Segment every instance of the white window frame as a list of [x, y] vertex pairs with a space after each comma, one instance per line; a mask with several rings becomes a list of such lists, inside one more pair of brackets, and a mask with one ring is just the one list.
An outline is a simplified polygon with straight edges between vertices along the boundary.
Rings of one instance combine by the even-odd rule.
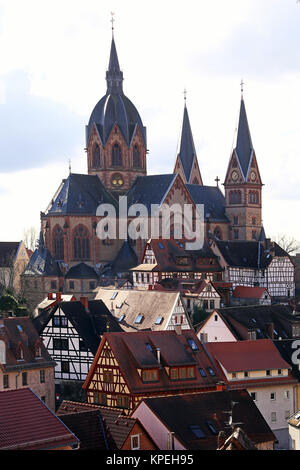
[[[140, 450], [140, 435], [138, 434], [134, 434], [136, 435], [132, 435], [131, 438], [131, 450]], [[134, 438], [137, 438], [138, 442], [138, 447], [133, 447], [133, 442]]]

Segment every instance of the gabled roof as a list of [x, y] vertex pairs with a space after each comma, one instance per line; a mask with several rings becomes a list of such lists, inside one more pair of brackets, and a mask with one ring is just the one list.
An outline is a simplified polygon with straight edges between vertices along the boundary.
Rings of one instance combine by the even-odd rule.
[[232, 294], [233, 297], [238, 298], [259, 299], [265, 294], [268, 294], [267, 288], [261, 287], [239, 286], [236, 286]]
[[126, 195], [127, 199], [127, 206], [130, 207], [131, 205], [140, 203], [146, 206], [146, 207], [150, 216], [151, 212], [151, 204], [161, 205], [163, 202], [171, 186], [175, 180], [178, 174], [164, 174], [161, 175], [138, 176], [129, 190]]
[[[233, 422], [239, 422], [241, 426], [255, 444], [273, 441], [277, 439], [246, 390], [227, 390], [225, 391], [214, 391], [165, 397], [151, 398], [144, 398], [143, 402], [167, 428], [170, 432], [174, 432], [174, 438], [180, 441], [186, 450], [216, 450], [218, 447], [218, 436], [219, 432], [224, 432], [225, 436], [229, 437], [232, 432], [232, 428], [227, 424], [232, 410]], [[149, 428], [149, 432], [155, 441], [155, 430]], [[137, 407], [132, 416], [139, 416], [138, 407]], [[213, 427], [209, 427], [209, 422]], [[236, 405], [232, 406], [233, 401]]]
[[[202, 344], [198, 339], [193, 330], [182, 330], [180, 335], [173, 330], [165, 331], [146, 331], [119, 333], [108, 333], [104, 335], [86, 379], [83, 385], [83, 389], [88, 389], [94, 373], [103, 346], [107, 341], [117, 362], [124, 379], [131, 393], [140, 395], [144, 393], [165, 392], [173, 392], [179, 389], [184, 392], [199, 390], [214, 389], [219, 379], [219, 375], [207, 354]], [[196, 377], [187, 380], [171, 381], [165, 367], [182, 367], [195, 366]], [[144, 384], [137, 370], [149, 368], [159, 369], [159, 380], [156, 382]], [[194, 341], [196, 349], [192, 349], [188, 340]], [[205, 377], [200, 374], [200, 367], [205, 371]], [[160, 359], [157, 358], [157, 348], [160, 348]], [[209, 368], [215, 371], [213, 375], [209, 372]]]
[[[10, 371], [22, 368], [22, 370], [46, 367], [54, 367], [55, 364], [39, 336], [38, 332], [35, 328], [33, 323], [29, 317], [6, 317], [1, 319], [0, 320], [0, 340], [4, 341], [6, 345], [6, 358], [5, 363], [1, 364], [5, 371]], [[23, 361], [19, 361], [18, 353], [18, 349], [21, 345], [23, 353]], [[37, 356], [36, 349], [39, 344], [41, 351], [41, 356]]]
[[46, 315], [42, 313], [32, 321], [39, 332], [41, 334], [56, 313], [59, 308], [61, 309], [72, 324], [91, 352], [95, 354], [99, 345], [101, 335], [108, 331], [122, 331], [122, 329], [101, 300], [88, 301], [88, 311], [86, 310], [81, 301], [62, 302], [58, 304]]
[[11, 267], [13, 262], [15, 261], [15, 258], [19, 248], [21, 242], [19, 241], [17, 242], [0, 242], [0, 267]]
[[249, 371], [275, 369], [291, 369], [290, 365], [285, 361], [284, 361], [273, 343], [271, 339], [263, 339], [259, 340], [238, 341], [228, 342], [223, 342], [207, 343], [207, 347], [211, 355], [229, 372]]
[[[166, 329], [179, 296], [179, 292], [164, 292], [143, 290], [106, 288], [99, 288], [95, 299], [101, 299], [109, 310], [113, 309], [113, 314], [116, 319], [124, 331], [157, 330], [162, 330]], [[136, 323], [136, 318], [141, 313], [142, 318], [140, 323]], [[154, 324], [159, 317], [161, 320], [158, 324]]]
[[117, 208], [117, 202], [109, 192], [105, 188], [103, 184], [96, 175], [90, 175], [70, 173], [67, 179], [63, 180], [63, 183], [46, 211], [46, 215], [80, 214], [85, 215], [96, 215], [97, 209], [100, 204], [108, 203]]
[[117, 273], [128, 272], [132, 267], [136, 266], [138, 261], [138, 257], [136, 253], [128, 241], [129, 240], [125, 240], [121, 247], [116, 256], [111, 264], [111, 268], [113, 273]]
[[83, 262], [80, 263], [70, 268], [66, 274], [65, 273], [65, 278], [68, 279], [97, 279], [100, 277], [99, 276], [93, 267], [90, 266]]
[[89, 410], [78, 413], [64, 414], [59, 417], [62, 422], [77, 436], [80, 441], [80, 450], [98, 450], [106, 451], [110, 450], [106, 434], [104, 423], [101, 414], [99, 410]]
[[205, 219], [209, 219], [211, 221], [228, 223], [229, 221], [225, 213], [225, 198], [218, 186], [208, 186], [193, 184], [186, 184], [186, 187], [192, 198], [195, 204], [200, 204], [204, 205], [204, 215]]
[[54, 260], [49, 250], [42, 245], [35, 250], [30, 259], [22, 275], [28, 275], [53, 276], [57, 277], [63, 276], [59, 266], [58, 262]]
[[5, 450], [49, 450], [67, 446], [79, 446], [79, 440], [45, 404], [35, 394], [30, 388], [15, 389], [17, 390], [0, 391], [0, 449]]

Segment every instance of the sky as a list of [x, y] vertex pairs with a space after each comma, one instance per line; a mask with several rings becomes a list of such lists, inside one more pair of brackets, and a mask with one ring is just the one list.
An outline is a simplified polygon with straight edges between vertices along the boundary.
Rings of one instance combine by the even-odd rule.
[[14, 241], [22, 239], [25, 231], [32, 227], [39, 231], [40, 211], [44, 211], [61, 182], [69, 174], [69, 160], [73, 173], [86, 173], [85, 128], [94, 107], [106, 91], [105, 73], [108, 66], [111, 38], [111, 12], [114, 12], [114, 34], [120, 66], [124, 76], [123, 92], [136, 106], [147, 129], [148, 159], [148, 174], [173, 173], [183, 113], [185, 88], [187, 108], [204, 185], [215, 185], [216, 175], [223, 183], [234, 142], [241, 97], [241, 79], [244, 83], [244, 97], [250, 130], [263, 182], [263, 222], [267, 236], [273, 238], [282, 234], [300, 241], [300, 47], [300, 2], [296, 0], [191, 0], [186, 1], [104, 0], [0, 0], [0, 241]]

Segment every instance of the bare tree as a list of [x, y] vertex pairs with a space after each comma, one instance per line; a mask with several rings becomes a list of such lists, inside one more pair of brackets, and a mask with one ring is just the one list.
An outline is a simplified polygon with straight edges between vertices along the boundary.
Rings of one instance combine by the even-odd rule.
[[27, 249], [29, 249], [33, 251], [35, 250], [38, 238], [38, 231], [35, 226], [31, 226], [31, 227], [23, 231], [23, 241]]
[[300, 250], [300, 242], [294, 238], [288, 236], [284, 234], [278, 234], [278, 235], [272, 238], [279, 246], [285, 250], [288, 254], [293, 255]]

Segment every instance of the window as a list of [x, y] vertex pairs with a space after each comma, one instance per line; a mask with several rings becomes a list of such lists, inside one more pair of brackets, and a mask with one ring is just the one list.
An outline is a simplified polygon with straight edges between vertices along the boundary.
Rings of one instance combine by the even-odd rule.
[[27, 372], [23, 372], [22, 375], [22, 386], [24, 386], [28, 385], [27, 376]]
[[133, 152], [133, 166], [137, 168], [141, 167], [140, 156], [140, 154], [139, 149], [137, 145], [134, 145]]
[[284, 397], [285, 399], [289, 399], [290, 398], [290, 394], [289, 390], [285, 390], [287, 391], [284, 391]]
[[57, 260], [63, 260], [64, 258], [64, 242], [63, 231], [61, 227], [60, 226], [56, 226], [53, 231], [53, 250], [54, 258]]
[[139, 324], [140, 324], [143, 318], [143, 315], [142, 314], [138, 314], [136, 318], [134, 323]]
[[53, 338], [53, 349], [56, 350], [68, 350], [68, 339], [60, 338]]
[[245, 371], [244, 373], [244, 377], [248, 377], [249, 375], [248, 371]]
[[285, 410], [285, 420], [288, 420], [290, 417], [290, 410]]
[[143, 382], [153, 382], [158, 381], [158, 371], [156, 370], [144, 370], [142, 373], [142, 378]]
[[68, 319], [64, 316], [61, 316], [60, 319], [60, 323], [61, 327], [67, 327], [68, 323]]
[[229, 204], [240, 204], [241, 202], [241, 191], [239, 190], [233, 190], [235, 191], [230, 191], [229, 196]]
[[114, 292], [111, 297], [111, 300], [114, 300], [116, 297], [118, 293], [119, 292]]
[[90, 281], [89, 284], [89, 289], [91, 290], [95, 289], [95, 282], [94, 281]]
[[208, 367], [208, 370], [211, 376], [215, 376], [215, 373], [211, 367]]
[[271, 392], [270, 395], [270, 400], [274, 401], [275, 399], [276, 401], [276, 393], [275, 392]]
[[53, 316], [52, 323], [53, 326], [55, 327], [59, 327], [60, 325], [60, 317], [58, 316]]
[[118, 321], [121, 322], [122, 322], [125, 317], [125, 314], [123, 314], [119, 317]]
[[259, 203], [259, 199], [258, 192], [256, 191], [249, 191], [248, 196], [248, 202], [252, 204], [257, 204]]
[[256, 218], [254, 217], [252, 217], [252, 225], [256, 225]]
[[93, 168], [99, 168], [101, 166], [100, 153], [100, 149], [98, 144], [96, 144], [93, 151], [93, 160], [92, 165], [93, 163]]
[[94, 402], [100, 405], [106, 405], [107, 403], [107, 398], [106, 394], [101, 392], [95, 391], [94, 392]]
[[113, 146], [112, 151], [112, 166], [122, 166], [122, 153], [119, 144], [115, 143]]
[[195, 368], [193, 367], [180, 367], [178, 368], [171, 368], [170, 371], [170, 376], [171, 380], [182, 380], [195, 378]]
[[233, 219], [233, 223], [234, 225], [238, 225], [238, 216], [234, 216]]
[[206, 374], [203, 368], [200, 368], [199, 370], [202, 377], [206, 377]]
[[160, 317], [160, 316], [156, 318], [155, 323], [156, 325], [160, 325], [162, 323], [163, 317]]
[[218, 321], [218, 315], [214, 315], [214, 321]]
[[257, 393], [255, 392], [251, 392], [250, 395], [253, 400], [253, 401], [257, 401]]
[[72, 291], [74, 288], [74, 281], [69, 281], [69, 287]]
[[231, 374], [233, 379], [237, 378], [237, 376], [236, 372], [232, 372], [232, 374]]
[[217, 435], [217, 431], [214, 425], [211, 421], [206, 421], [206, 423], [211, 432], [215, 435]]
[[270, 370], [266, 370], [266, 375], [269, 376], [271, 375], [271, 371]]
[[84, 227], [84, 226], [80, 225], [75, 229], [73, 239], [73, 249], [74, 259], [90, 259], [90, 242], [88, 230]]
[[53, 280], [51, 282], [51, 290], [56, 290], [57, 288], [57, 282]]
[[103, 373], [103, 381], [105, 382], [109, 382], [109, 383], [113, 382], [113, 371], [111, 370], [104, 370]]
[[45, 383], [45, 370], [40, 370], [40, 383]]
[[3, 376], [3, 387], [4, 389], [9, 388], [9, 376], [10, 375], [6, 374], [4, 375]]
[[271, 422], [273, 423], [277, 421], [277, 419], [276, 412], [272, 412], [271, 415]]
[[196, 351], [199, 350], [199, 349], [196, 343], [193, 339], [189, 338], [188, 337], [187, 341], [189, 344], [189, 345], [192, 349], [192, 350]]
[[255, 240], [256, 240], [256, 236], [257, 234], [256, 230], [252, 230], [252, 239]]
[[61, 371], [64, 373], [69, 373], [70, 369], [69, 366], [69, 362], [67, 361], [61, 361]]
[[197, 438], [203, 438], [205, 437], [205, 433], [204, 432], [200, 427], [199, 425], [190, 425], [189, 427], [190, 429]]
[[236, 229], [234, 231], [234, 238], [235, 240], [239, 238], [239, 231], [240, 230]]
[[214, 300], [210, 300], [210, 308], [212, 311], [215, 307], [215, 301]]
[[121, 395], [117, 397], [117, 406], [123, 408], [129, 408], [129, 397], [127, 396]]
[[134, 435], [132, 436], [131, 437], [131, 450], [139, 450], [140, 448], [140, 436], [138, 435]]

